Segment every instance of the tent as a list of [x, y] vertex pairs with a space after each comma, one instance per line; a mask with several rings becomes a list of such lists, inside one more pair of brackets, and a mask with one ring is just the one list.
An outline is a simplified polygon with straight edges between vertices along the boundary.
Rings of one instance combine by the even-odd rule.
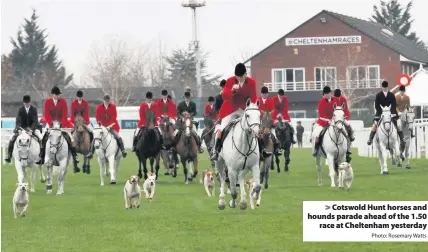
[[419, 69], [410, 76], [411, 77], [411, 81], [410, 85], [406, 88], [406, 93], [410, 98], [411, 106], [428, 106], [428, 100], [427, 96], [428, 92], [428, 70], [424, 69], [422, 65], [423, 64], [421, 64]]

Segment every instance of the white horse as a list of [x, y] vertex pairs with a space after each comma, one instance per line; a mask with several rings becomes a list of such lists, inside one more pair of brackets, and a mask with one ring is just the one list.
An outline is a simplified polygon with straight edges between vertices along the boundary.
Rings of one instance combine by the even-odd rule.
[[72, 159], [70, 151], [71, 146], [68, 146], [67, 142], [63, 135], [63, 131], [58, 121], [54, 121], [52, 128], [48, 129], [45, 134], [50, 134], [46, 145], [45, 163], [47, 170], [47, 194], [52, 194], [53, 174], [53, 166], [58, 166], [58, 173], [57, 177], [58, 183], [57, 195], [60, 195], [64, 193], [64, 186], [65, 178], [70, 160]]
[[40, 145], [38, 141], [33, 137], [31, 137], [32, 132], [19, 128], [19, 134], [15, 142], [14, 150], [13, 155], [16, 162], [14, 162], [18, 177], [18, 183], [27, 183], [27, 172], [26, 168], [31, 168], [31, 187], [30, 191], [35, 193], [35, 184], [36, 170], [36, 166], [38, 166], [40, 170], [40, 181], [43, 183], [47, 182], [41, 166], [34, 163], [39, 159]]
[[[100, 172], [101, 186], [104, 186], [104, 176], [110, 176], [110, 184], [116, 184], [116, 177], [119, 167], [121, 157], [122, 159], [122, 154], [119, 150], [117, 143], [113, 135], [109, 132], [113, 124], [106, 127], [102, 126], [93, 128], [94, 145], [95, 151], [96, 149], [98, 164], [99, 162]], [[107, 173], [107, 164], [110, 167]]]
[[[330, 124], [326, 130], [319, 148], [316, 158], [316, 165], [318, 173], [318, 186], [322, 186], [322, 174], [321, 157], [326, 158], [329, 169], [329, 174], [331, 181], [331, 187], [336, 187], [335, 180], [335, 175], [338, 175], [338, 167], [345, 159], [348, 143], [347, 145], [348, 138], [345, 136], [346, 132], [344, 125], [345, 116], [344, 111], [345, 104], [342, 104], [342, 106], [337, 106], [334, 103], [334, 108], [333, 117]], [[314, 130], [312, 138], [318, 137], [321, 132]], [[312, 142], [315, 144], [315, 141]]]
[[259, 162], [260, 156], [257, 137], [260, 130], [260, 120], [259, 101], [253, 104], [249, 98], [246, 103], [246, 108], [238, 121], [232, 127], [229, 133], [223, 141], [223, 146], [216, 163], [216, 167], [220, 178], [220, 191], [218, 207], [222, 211], [225, 207], [225, 182], [226, 176], [225, 171], [227, 166], [231, 190], [232, 199], [229, 204], [230, 208], [235, 208], [237, 196], [236, 185], [237, 177], [239, 183], [241, 192], [240, 207], [244, 211], [247, 207], [247, 195], [245, 191], [245, 176], [250, 169], [256, 185], [250, 193], [254, 200], [258, 200], [261, 189], [260, 180], [260, 171]]
[[388, 172], [387, 164], [388, 152], [390, 152], [392, 158], [393, 156], [398, 163], [397, 166], [400, 167], [402, 166], [401, 154], [399, 148], [399, 142], [398, 133], [396, 128], [392, 121], [392, 115], [390, 109], [391, 109], [391, 105], [389, 106], [382, 107], [382, 114], [377, 127], [376, 132], [376, 137], [375, 141], [378, 149], [380, 168], [381, 168], [381, 174], [386, 175], [390, 172]]
[[[415, 117], [414, 108], [410, 107], [406, 105], [405, 109], [401, 114], [397, 123], [401, 123], [401, 128], [403, 132], [404, 138], [406, 140], [405, 151], [406, 168], [409, 169], [411, 168], [409, 160], [409, 150], [411, 142], [411, 130], [413, 130], [413, 125]], [[392, 161], [393, 166], [395, 162], [395, 158], [392, 156], [391, 152]]]

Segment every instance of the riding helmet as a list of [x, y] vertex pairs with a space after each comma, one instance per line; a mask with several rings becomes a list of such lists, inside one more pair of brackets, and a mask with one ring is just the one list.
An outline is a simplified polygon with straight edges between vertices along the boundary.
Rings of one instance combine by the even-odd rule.
[[51, 94], [60, 95], [61, 93], [60, 89], [56, 86], [51, 89]]
[[79, 90], [78, 90], [76, 94], [77, 97], [82, 98], [83, 96], [83, 91]]
[[246, 72], [246, 68], [244, 64], [242, 63], [238, 63], [235, 68], [235, 75], [241, 77], [239, 76], [243, 76]]
[[261, 93], [263, 94], [267, 94], [269, 92], [267, 87], [265, 86], [264, 85], [261, 89]]
[[213, 96], [209, 96], [208, 101], [209, 102], [214, 102], [215, 100]]
[[279, 95], [283, 96], [285, 93], [283, 89], [279, 89], [278, 92]]
[[334, 94], [334, 96], [339, 98], [341, 95], [341, 90], [339, 89], [335, 89]]
[[152, 99], [153, 97], [152, 91], [151, 93], [149, 90], [146, 94], [146, 98], [148, 99]]
[[404, 85], [400, 85], [399, 90], [400, 91], [405, 92], [405, 86]]
[[225, 88], [224, 87], [226, 83], [226, 81], [224, 78], [222, 81], [221, 79], [220, 86], [221, 88]]
[[28, 103], [32, 100], [31, 99], [29, 95], [24, 95], [23, 97], [23, 101], [24, 103]]
[[329, 86], [325, 86], [323, 89], [323, 94], [327, 94], [331, 93], [331, 88]]
[[104, 101], [109, 102], [111, 99], [110, 95], [106, 94], [105, 96], [104, 94]]
[[184, 96], [188, 98], [189, 97], [191, 96], [190, 92], [186, 91], [184, 94]]
[[389, 87], [388, 86], [388, 83], [385, 79], [382, 83], [382, 87], [385, 88]]
[[164, 96], [168, 95], [168, 91], [164, 89], [164, 90], [161, 91], [161, 95]]

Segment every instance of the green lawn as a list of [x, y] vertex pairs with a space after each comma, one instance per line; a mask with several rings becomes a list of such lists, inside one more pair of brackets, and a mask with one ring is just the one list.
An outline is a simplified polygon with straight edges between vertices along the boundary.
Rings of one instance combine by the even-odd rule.
[[[390, 176], [381, 176], [377, 159], [365, 159], [354, 155], [353, 166], [355, 174], [354, 184], [350, 192], [344, 192], [330, 187], [326, 167], [324, 173], [324, 186], [317, 187], [317, 174], [314, 161], [308, 149], [293, 149], [290, 173], [271, 173], [270, 188], [264, 191], [260, 209], [242, 211], [238, 208], [221, 211], [217, 208], [218, 197], [207, 197], [199, 180], [185, 186], [181, 168], [177, 178], [161, 176], [158, 181], [156, 194], [153, 202], [143, 201], [140, 209], [124, 210], [123, 185], [129, 176], [137, 173], [137, 160], [134, 153], [129, 153], [128, 158], [122, 161], [118, 176], [118, 184], [101, 187], [98, 166], [94, 160], [91, 174], [73, 174], [70, 166], [65, 185], [65, 195], [55, 196], [57, 185], [55, 181], [53, 195], [45, 195], [45, 185], [37, 181], [35, 193], [31, 193], [27, 217], [14, 219], [11, 204], [16, 181], [16, 172], [13, 166], [7, 165], [2, 167], [2, 226], [1, 251], [10, 252], [18, 251], [57, 252], [88, 252], [92, 251], [113, 252], [142, 251], [246, 251], [305, 252], [316, 251], [337, 252], [390, 251], [408, 252], [415, 251], [428, 251], [428, 243], [302, 243], [302, 200], [426, 200], [428, 195], [427, 188], [427, 159], [412, 160], [412, 170], [407, 170], [390, 167]], [[209, 163], [206, 154], [202, 155], [201, 170], [208, 168]]]

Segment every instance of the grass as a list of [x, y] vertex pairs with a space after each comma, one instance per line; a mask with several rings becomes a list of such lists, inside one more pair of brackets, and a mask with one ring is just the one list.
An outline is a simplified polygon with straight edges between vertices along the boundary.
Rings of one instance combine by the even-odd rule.
[[[260, 209], [243, 211], [238, 208], [221, 211], [217, 208], [218, 197], [207, 197], [199, 180], [185, 186], [181, 167], [177, 178], [160, 176], [155, 197], [153, 202], [143, 201], [140, 209], [124, 210], [123, 185], [127, 178], [137, 172], [137, 159], [132, 152], [122, 162], [118, 177], [119, 184], [100, 187], [99, 170], [95, 160], [92, 163], [92, 173], [73, 175], [71, 166], [66, 179], [64, 195], [56, 196], [57, 183], [54, 183], [54, 195], [46, 195], [44, 185], [37, 181], [36, 192], [30, 195], [30, 205], [25, 218], [14, 219], [11, 204], [16, 181], [16, 172], [14, 166], [8, 165], [2, 167], [2, 197], [1, 201], [2, 219], [2, 251], [9, 252], [19, 251], [56, 252], [80, 251], [84, 252], [171, 251], [260, 251], [291, 252], [374, 251], [378, 252], [389, 251], [409, 252], [414, 251], [427, 251], [427, 243], [302, 243], [302, 200], [426, 200], [428, 195], [426, 189], [427, 169], [427, 159], [412, 160], [412, 169], [408, 170], [391, 167], [389, 176], [381, 176], [377, 159], [362, 158], [354, 155], [353, 165], [355, 172], [355, 181], [350, 192], [344, 192], [330, 188], [326, 168], [324, 172], [324, 186], [317, 187], [316, 173], [314, 161], [308, 149], [293, 149], [290, 173], [271, 173], [270, 188], [264, 191]], [[209, 163], [205, 153], [201, 157], [201, 170], [208, 168]]]

